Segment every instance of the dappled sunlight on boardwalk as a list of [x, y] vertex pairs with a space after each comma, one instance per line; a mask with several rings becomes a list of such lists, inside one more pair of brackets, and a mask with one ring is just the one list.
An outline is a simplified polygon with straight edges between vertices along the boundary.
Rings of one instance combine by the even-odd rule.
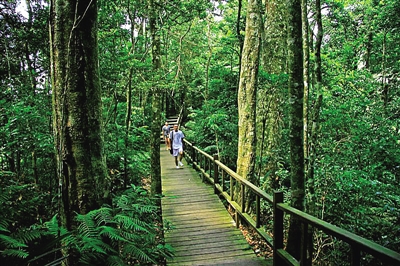
[[175, 257], [167, 262], [168, 265], [268, 265], [266, 261], [257, 257], [249, 245], [244, 238], [240, 230], [236, 228], [235, 223], [211, 187], [203, 184], [196, 171], [184, 161], [184, 165], [181, 169], [176, 169], [174, 159], [163, 146], [161, 149], [161, 167], [163, 196], [162, 203], [162, 208], [164, 225], [171, 226], [172, 230], [167, 231], [165, 235], [166, 243], [171, 245], [175, 250]]

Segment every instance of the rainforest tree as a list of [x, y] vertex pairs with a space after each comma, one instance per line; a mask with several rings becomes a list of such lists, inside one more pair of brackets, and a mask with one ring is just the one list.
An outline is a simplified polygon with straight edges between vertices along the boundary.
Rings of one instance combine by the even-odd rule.
[[[107, 173], [103, 149], [101, 110], [101, 90], [99, 80], [97, 32], [97, 1], [53, 0], [51, 4], [50, 26], [51, 50], [51, 70], [53, 94], [53, 121], [55, 145], [57, 160], [57, 170], [62, 200], [62, 223], [69, 231], [76, 228], [75, 214], [85, 214], [101, 206], [108, 199]], [[73, 250], [68, 250], [68, 257], [66, 265], [78, 265], [77, 253]]]
[[246, 21], [246, 29], [241, 62], [241, 69], [238, 93], [238, 125], [239, 131], [238, 140], [237, 173], [246, 179], [254, 182], [255, 157], [256, 155], [256, 104], [257, 86], [258, 76], [259, 60], [261, 45], [261, 30], [262, 20], [260, 10], [260, 2], [257, 0], [248, 1]]

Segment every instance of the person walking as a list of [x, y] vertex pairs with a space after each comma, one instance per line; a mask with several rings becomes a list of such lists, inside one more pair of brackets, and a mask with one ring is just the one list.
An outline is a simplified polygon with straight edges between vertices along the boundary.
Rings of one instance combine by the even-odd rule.
[[164, 141], [166, 145], [166, 150], [170, 150], [171, 148], [169, 139], [169, 135], [171, 127], [172, 126], [168, 125], [168, 122], [165, 122], [165, 124], [162, 128], [163, 135]]
[[171, 144], [170, 148], [172, 148], [173, 152], [172, 154], [175, 158], [175, 164], [177, 169], [178, 169], [184, 165], [182, 162], [183, 154], [183, 140], [185, 137], [183, 132], [179, 130], [178, 126], [179, 125], [175, 124], [172, 131], [171, 131], [169, 135], [169, 139]]

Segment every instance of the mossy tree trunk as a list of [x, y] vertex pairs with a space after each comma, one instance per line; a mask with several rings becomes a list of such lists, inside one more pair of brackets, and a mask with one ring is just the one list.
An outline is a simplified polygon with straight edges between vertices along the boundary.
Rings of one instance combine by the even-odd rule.
[[[103, 152], [101, 94], [98, 64], [97, 24], [97, 1], [67, 0], [51, 0], [50, 31], [51, 53], [51, 68], [53, 103], [53, 124], [55, 144], [58, 167], [58, 176], [62, 199], [61, 210], [62, 225], [71, 231], [77, 227], [74, 218], [76, 213], [85, 214], [103, 204], [108, 198], [108, 190], [105, 185], [107, 177], [107, 169]], [[66, 265], [78, 265], [78, 255], [73, 250], [69, 250]]]
[[[271, 190], [277, 189], [281, 181], [278, 173], [282, 164], [282, 158], [286, 157], [279, 153], [283, 135], [282, 130], [285, 126], [284, 124], [286, 95], [287, 96], [286, 80], [277, 82], [272, 80], [267, 82], [267, 86], [263, 86], [259, 88], [257, 96], [257, 111], [258, 139], [258, 152], [257, 154], [260, 158], [257, 172], [260, 177], [268, 173]], [[263, 70], [267, 73], [282, 80], [282, 73], [286, 73], [287, 63], [287, 45], [276, 45], [285, 43], [287, 36], [287, 22], [281, 18], [287, 16], [286, 1], [279, 0], [266, 2], [265, 7], [265, 20], [263, 28], [262, 49], [261, 62]]]
[[[300, 210], [304, 210], [305, 189], [304, 174], [303, 129], [303, 98], [304, 94], [303, 71], [302, 29], [301, 8], [301, 0], [290, 0], [288, 7], [288, 58], [289, 90], [289, 132], [291, 189], [291, 206]], [[295, 258], [300, 259], [301, 233], [301, 224], [299, 220], [291, 216], [288, 238], [287, 249]]]
[[[261, 35], [261, 21], [260, 4], [258, 0], [249, 0], [248, 5], [246, 23], [246, 31], [241, 62], [241, 69], [238, 93], [238, 109], [239, 119], [238, 123], [239, 129], [238, 146], [237, 173], [244, 178], [253, 181], [254, 177], [256, 146], [256, 97], [259, 62]], [[240, 187], [237, 187], [235, 195], [239, 197]], [[247, 206], [251, 203], [247, 196]], [[237, 197], [236, 200], [240, 202]]]
[[[150, 146], [151, 144], [151, 190], [152, 194], [161, 194], [162, 191], [161, 182], [160, 149], [160, 132], [162, 123], [161, 122], [161, 89], [153, 85], [151, 91], [152, 115], [151, 130], [152, 134]], [[159, 73], [161, 69], [161, 45], [159, 33], [157, 27], [157, 17], [156, 6], [153, 0], [149, 0], [148, 4], [149, 12], [149, 24], [150, 28], [152, 53], [152, 58], [153, 70], [155, 74], [153, 80], [155, 85], [158, 77], [157, 73]]]

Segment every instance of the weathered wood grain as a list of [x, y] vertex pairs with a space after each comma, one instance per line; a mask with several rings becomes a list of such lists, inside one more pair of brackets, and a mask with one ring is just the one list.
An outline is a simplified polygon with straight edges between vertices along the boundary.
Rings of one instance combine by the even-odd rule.
[[162, 209], [164, 226], [172, 228], [165, 233], [166, 243], [171, 245], [175, 250], [175, 255], [173, 259], [167, 261], [167, 265], [268, 265], [270, 262], [257, 258], [253, 251], [243, 236], [240, 230], [236, 229], [234, 221], [226, 210], [219, 198], [215, 195], [211, 186], [204, 184], [196, 171], [186, 164], [180, 169], [176, 169], [173, 158], [167, 150], [161, 149], [161, 167], [163, 196], [162, 201]]

